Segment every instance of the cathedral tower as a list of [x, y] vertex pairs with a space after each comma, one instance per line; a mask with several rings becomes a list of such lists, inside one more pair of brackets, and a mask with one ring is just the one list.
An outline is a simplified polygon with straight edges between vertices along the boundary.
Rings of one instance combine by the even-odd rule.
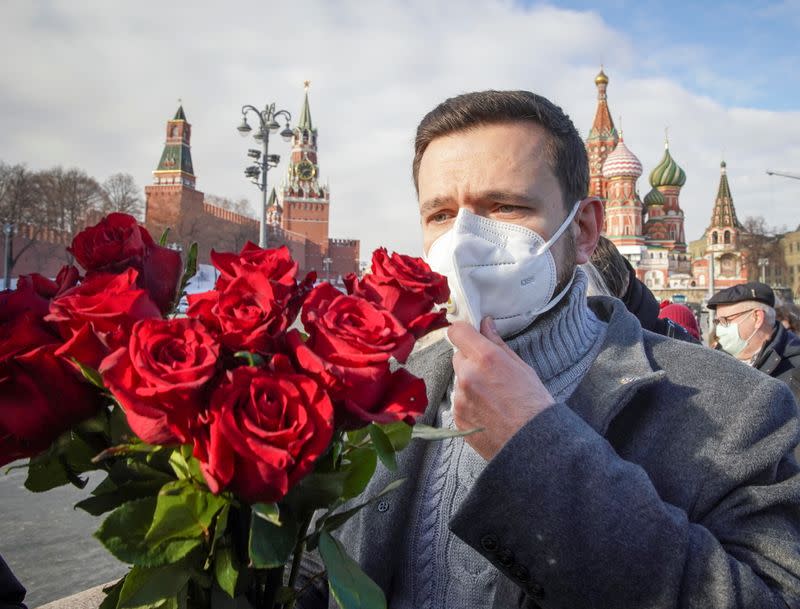
[[293, 133], [293, 145], [286, 177], [282, 186], [281, 194], [282, 208], [280, 214], [281, 225], [284, 229], [304, 236], [319, 247], [321, 255], [327, 254], [329, 234], [329, 191], [327, 186], [321, 186], [319, 182], [320, 175], [317, 152], [318, 133], [312, 122], [308, 96], [309, 81], [306, 81], [304, 102], [297, 125]]
[[606, 91], [609, 79], [602, 69], [595, 79], [597, 90], [597, 106], [594, 121], [586, 145], [589, 162], [590, 176], [589, 195], [606, 199], [606, 181], [603, 176], [603, 166], [608, 156], [617, 145], [619, 138], [608, 107]]
[[738, 250], [741, 225], [738, 220], [734, 206], [727, 175], [727, 165], [723, 160], [720, 165], [721, 170], [720, 181], [710, 224], [706, 231], [707, 247], [708, 251], [731, 251]]
[[191, 159], [191, 126], [188, 122], [183, 108], [180, 105], [173, 118], [166, 123], [166, 139], [162, 154], [154, 175], [153, 184], [146, 186], [145, 224], [156, 240], [166, 228], [172, 229], [174, 237], [179, 237], [185, 220], [202, 212], [204, 195], [195, 188], [196, 180]]
[[602, 175], [606, 181], [605, 228], [606, 235], [617, 247], [620, 252], [634, 262], [640, 260], [645, 243], [642, 224], [642, 204], [636, 191], [636, 181], [642, 174], [642, 166], [639, 160], [627, 147], [621, 134], [615, 150], [605, 160]]
[[686, 243], [684, 229], [684, 215], [679, 202], [680, 191], [686, 181], [686, 174], [674, 160], [670, 154], [668, 141], [665, 141], [665, 150], [663, 158], [650, 174], [650, 184], [661, 196], [656, 195], [651, 191], [645, 199], [648, 213], [645, 228], [647, 243], [664, 247], [671, 251], [686, 252]]

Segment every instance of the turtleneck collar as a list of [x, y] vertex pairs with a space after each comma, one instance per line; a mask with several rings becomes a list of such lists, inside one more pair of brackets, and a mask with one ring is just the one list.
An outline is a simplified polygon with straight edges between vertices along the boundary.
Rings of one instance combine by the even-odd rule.
[[[582, 368], [581, 364], [591, 352], [598, 349], [605, 334], [606, 324], [598, 319], [587, 305], [586, 292], [588, 280], [583, 270], [578, 267], [571, 287], [558, 305], [537, 319], [522, 333], [506, 340], [511, 349], [532, 367], [553, 394], [574, 381], [571, 369]], [[576, 374], [582, 374], [585, 370], [575, 370]]]

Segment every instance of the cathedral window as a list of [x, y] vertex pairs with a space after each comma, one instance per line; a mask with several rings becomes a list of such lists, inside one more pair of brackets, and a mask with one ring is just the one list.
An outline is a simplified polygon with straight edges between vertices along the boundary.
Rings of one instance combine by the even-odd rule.
[[712, 238], [712, 244], [716, 245], [718, 242], [718, 235], [716, 231], [714, 231], [711, 236]]
[[730, 244], [731, 242], [731, 238], [730, 231], [726, 230], [724, 233], [724, 243], [726, 244]]

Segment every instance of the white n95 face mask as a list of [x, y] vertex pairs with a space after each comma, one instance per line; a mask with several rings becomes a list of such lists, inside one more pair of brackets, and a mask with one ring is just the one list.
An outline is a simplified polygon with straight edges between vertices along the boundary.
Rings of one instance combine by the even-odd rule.
[[555, 261], [550, 249], [570, 225], [579, 208], [580, 200], [548, 242], [534, 231], [518, 225], [484, 218], [461, 208], [451, 229], [436, 240], [429, 249], [426, 259], [433, 270], [447, 277], [452, 296], [448, 305], [448, 317], [452, 320], [465, 320], [478, 329], [483, 318], [489, 315], [493, 318], [500, 336], [507, 337], [519, 332], [532, 323], [535, 318], [555, 306], [569, 289], [570, 283], [557, 296], [553, 296], [557, 281], [557, 271]]

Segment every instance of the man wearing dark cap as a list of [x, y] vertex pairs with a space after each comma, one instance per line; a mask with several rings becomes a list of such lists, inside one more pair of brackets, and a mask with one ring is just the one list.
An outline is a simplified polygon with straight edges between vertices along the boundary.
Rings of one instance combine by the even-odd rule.
[[750, 282], [725, 289], [717, 293], [709, 300], [707, 307], [715, 312], [714, 321], [720, 348], [741, 361], [769, 375], [784, 381], [790, 388], [800, 404], [800, 339], [776, 320], [774, 292], [769, 286], [758, 282]]

